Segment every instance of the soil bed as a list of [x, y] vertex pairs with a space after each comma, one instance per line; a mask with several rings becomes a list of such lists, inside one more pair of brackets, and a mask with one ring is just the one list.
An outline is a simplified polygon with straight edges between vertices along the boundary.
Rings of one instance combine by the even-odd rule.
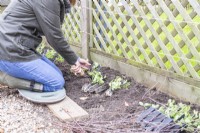
[[[86, 93], [81, 90], [82, 86], [86, 83], [90, 83], [90, 79], [88, 76], [84, 77], [78, 77], [69, 72], [70, 66], [65, 63], [57, 64], [62, 71], [64, 75], [66, 81], [67, 95], [78, 104], [83, 108], [90, 114], [89, 118], [85, 119], [69, 121], [61, 121], [56, 118], [49, 110], [46, 105], [36, 104], [31, 102], [24, 99], [19, 95], [17, 90], [13, 89], [8, 89], [8, 87], [0, 85], [0, 133], [3, 129], [6, 133], [19, 132], [42, 133], [130, 133], [145, 132], [135, 121], [140, 113], [145, 109], [139, 105], [139, 102], [155, 103], [158, 104], [165, 105], [169, 99], [173, 99], [173, 98], [156, 90], [156, 88], [148, 88], [141, 84], [135, 82], [134, 78], [125, 77], [131, 82], [130, 89], [124, 89], [113, 92], [115, 93], [110, 97], [105, 96], [105, 93], [98, 94], [90, 93]], [[125, 76], [116, 71], [106, 67], [102, 67], [101, 70], [104, 76], [106, 74], [106, 84], [117, 76]], [[199, 106], [192, 105], [190, 104], [193, 109], [200, 111]], [[180, 99], [176, 99], [177, 102], [182, 102]]]
[[[82, 132], [103, 132], [101, 133], [116, 132], [124, 133], [131, 132], [145, 132], [139, 125], [135, 123], [135, 121], [140, 113], [145, 109], [139, 105], [139, 102], [145, 102], [164, 105], [167, 103], [168, 99], [174, 99], [167, 95], [156, 90], [156, 88], [152, 88], [150, 89], [141, 84], [137, 83], [134, 78], [126, 77], [131, 83], [129, 89], [124, 89], [113, 92], [115, 93], [110, 97], [105, 96], [105, 93], [100, 94], [88, 93], [82, 92], [81, 88], [85, 83], [90, 82], [90, 78], [86, 77], [78, 77], [69, 72], [69, 68], [70, 66], [64, 63], [60, 63], [62, 64], [58, 64], [64, 75], [66, 81], [67, 95], [76, 102], [90, 114], [90, 118], [85, 120], [79, 121], [73, 122], [75, 123], [70, 123], [72, 131], [77, 133]], [[105, 82], [109, 82], [117, 76], [125, 76], [114, 70], [107, 67], [102, 67], [100, 71], [107, 77]], [[63, 124], [62, 127], [68, 127], [67, 125]], [[176, 101], [181, 102], [177, 98]], [[194, 106], [192, 107], [199, 108]]]

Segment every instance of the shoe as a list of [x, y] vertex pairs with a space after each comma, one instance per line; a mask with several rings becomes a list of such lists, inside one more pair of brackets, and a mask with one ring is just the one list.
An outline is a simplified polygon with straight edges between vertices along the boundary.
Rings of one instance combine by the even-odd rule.
[[43, 85], [39, 83], [36, 83], [31, 81], [18, 78], [13, 77], [5, 73], [0, 71], [0, 84], [5, 85], [11, 88], [19, 88], [27, 90], [37, 91], [38, 92], [42, 92], [43, 90]]

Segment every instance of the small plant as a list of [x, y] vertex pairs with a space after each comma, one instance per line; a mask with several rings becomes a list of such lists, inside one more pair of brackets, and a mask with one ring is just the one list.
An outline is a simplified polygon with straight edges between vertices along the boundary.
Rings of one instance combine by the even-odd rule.
[[[99, 71], [100, 65], [98, 63], [94, 62], [91, 67], [90, 71], [88, 71], [88, 75], [91, 76], [92, 80], [92, 84], [94, 85], [89, 84], [85, 84], [82, 88], [82, 90], [84, 90], [86, 92], [90, 90], [95, 90], [96, 93], [98, 88], [100, 91], [101, 92], [105, 90], [107, 91], [105, 92], [107, 96], [112, 96], [113, 92], [113, 91], [124, 88], [125, 89], [126, 89], [130, 86], [130, 82], [129, 82], [121, 77], [119, 76], [118, 76], [109, 83], [109, 89], [105, 88], [105, 85], [103, 88], [104, 80], [106, 77], [107, 76], [103, 76], [101, 72]], [[101, 86], [96, 86], [96, 85], [100, 85]], [[95, 89], [94, 88], [95, 86]]]
[[45, 56], [49, 59], [53, 61], [62, 62], [64, 62], [64, 60], [62, 56], [55, 51], [52, 47], [48, 45], [43, 42], [42, 41], [42, 45], [37, 48], [37, 50], [40, 54]]
[[114, 91], [120, 89], [128, 89], [129, 85], [130, 87], [130, 82], [128, 82], [128, 81], [124, 79], [119, 76], [116, 77], [116, 78], [112, 80], [109, 84], [109, 88], [106, 92], [107, 97], [108, 96], [112, 96], [113, 92]]
[[97, 84], [102, 85], [104, 82], [104, 78], [106, 77], [103, 77], [102, 73], [101, 75], [101, 72], [94, 70], [93, 71], [89, 71], [88, 73], [89, 77], [90, 75], [92, 79], [92, 84], [96, 84], [97, 82]]
[[183, 130], [189, 131], [190, 132], [194, 132], [199, 130], [200, 128], [200, 113], [198, 111], [194, 110], [192, 111], [190, 106], [182, 103], [177, 103], [173, 100], [169, 99], [167, 104], [164, 108], [164, 106], [160, 106], [155, 104], [145, 103], [139, 102], [140, 105], [146, 108], [151, 107], [153, 107], [157, 109], [162, 113], [166, 115], [166, 116], [171, 118], [178, 124], [182, 126], [182, 125], [186, 125], [187, 126], [183, 126]]
[[98, 70], [100, 67], [100, 65], [96, 62], [95, 61], [92, 65], [92, 68], [90, 69], [94, 70]]
[[124, 88], [125, 89], [126, 89], [130, 86], [130, 82], [129, 82], [126, 80], [125, 80], [119, 76], [116, 77], [116, 78], [109, 83], [109, 86], [112, 91]]
[[92, 70], [88, 71], [88, 75], [91, 76], [92, 82], [92, 84], [97, 84], [101, 85], [104, 84], [104, 79], [107, 78], [103, 76], [99, 70], [98, 72], [98, 70], [100, 66], [97, 62], [94, 62], [92, 65], [91, 69]]

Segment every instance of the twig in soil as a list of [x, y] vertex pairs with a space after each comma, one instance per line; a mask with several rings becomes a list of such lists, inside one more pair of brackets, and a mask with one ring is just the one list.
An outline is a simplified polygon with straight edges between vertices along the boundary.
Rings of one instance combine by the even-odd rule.
[[[75, 132], [80, 133], [90, 132], [93, 133], [100, 133], [114, 132], [127, 133], [132, 131], [133, 132], [142, 131], [142, 129], [136, 128], [134, 128], [134, 123], [135, 123], [133, 119], [134, 119], [135, 115], [133, 115], [126, 113], [108, 112], [103, 112], [98, 113], [94, 113], [90, 119], [88, 120], [83, 121], [65, 122], [64, 124], [60, 125], [56, 123], [55, 124], [60, 127], [63, 128], [67, 128]], [[117, 119], [109, 120], [97, 120], [97, 118], [101, 118], [100, 115], [101, 117], [104, 113], [108, 115], [109, 116], [113, 115], [117, 115], [120, 114], [120, 118], [116, 120]], [[80, 126], [77, 126], [78, 125]]]
[[[143, 96], [142, 98], [143, 100], [145, 96], [153, 89], [159, 84], [159, 81], [158, 81], [151, 87], [149, 87], [151, 88], [147, 90]], [[165, 79], [158, 89], [156, 90], [160, 90], [162, 87], [164, 83], [167, 79], [167, 77], [165, 77]]]
[[150, 97], [146, 97], [156, 103], [165, 107], [167, 106], [161, 103], [156, 100], [155, 100]]
[[142, 97], [143, 100], [144, 98], [151, 90], [155, 88], [155, 86], [160, 82], [157, 81], [153, 86], [148, 89]]
[[84, 129], [78, 124], [78, 122], [74, 119], [73, 118], [68, 111], [69, 110], [67, 110], [63, 108], [62, 108], [71, 118], [73, 121], [74, 122], [78, 125], [76, 126], [79, 126], [83, 132]]

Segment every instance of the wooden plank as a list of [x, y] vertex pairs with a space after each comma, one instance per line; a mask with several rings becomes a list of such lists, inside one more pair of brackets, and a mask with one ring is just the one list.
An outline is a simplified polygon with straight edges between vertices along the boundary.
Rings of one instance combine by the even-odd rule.
[[88, 117], [89, 115], [88, 113], [72, 100], [68, 97], [67, 96], [64, 100], [58, 103], [53, 104], [49, 104], [47, 105], [49, 109], [53, 112], [55, 116], [62, 120], [66, 120], [70, 121], [79, 119]]
[[182, 100], [187, 101], [200, 105], [200, 80], [185, 77], [169, 72], [155, 68], [142, 64], [136, 62], [131, 64], [126, 61], [125, 62], [123, 58], [116, 58], [118, 57], [112, 58], [114, 57], [105, 53], [98, 52], [92, 49], [91, 56], [92, 60], [96, 61], [103, 65], [104, 66], [110, 67], [121, 72], [122, 73], [132, 77], [138, 82], [139, 82], [150, 87], [154, 86], [161, 91], [167, 93], [167, 94], [181, 99]]
[[89, 39], [90, 35], [88, 34], [90, 31], [90, 18], [89, 11], [91, 10], [88, 10], [89, 6], [89, 1], [87, 0], [81, 0], [81, 6], [82, 10], [81, 13], [82, 11], [81, 18], [81, 27], [82, 37], [81, 41], [82, 45], [82, 54], [83, 58], [88, 59], [89, 57], [89, 41], [90, 41]]

